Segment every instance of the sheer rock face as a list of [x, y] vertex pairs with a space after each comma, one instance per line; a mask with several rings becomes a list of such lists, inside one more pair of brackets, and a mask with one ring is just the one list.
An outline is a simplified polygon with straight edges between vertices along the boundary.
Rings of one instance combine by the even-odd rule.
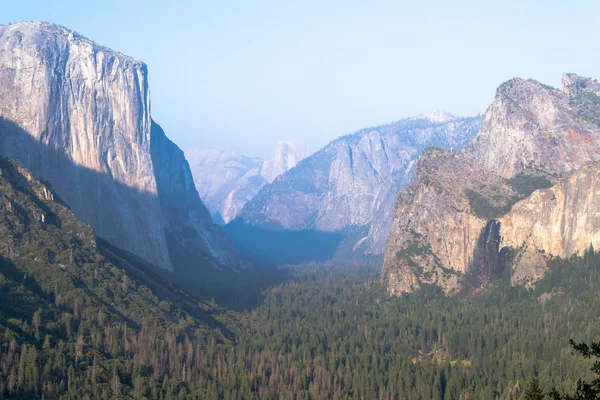
[[257, 157], [249, 157], [232, 152], [223, 152], [216, 150], [200, 148], [190, 149], [186, 154], [191, 166], [197, 190], [216, 221], [222, 220], [223, 223], [228, 223], [236, 217], [246, 203], [256, 196], [261, 188], [265, 185], [272, 182], [276, 177], [292, 168], [301, 160], [311, 154], [308, 150], [293, 142], [278, 141], [276, 145], [276, 150], [272, 157], [263, 160]]
[[[166, 233], [172, 226], [167, 217], [170, 209], [183, 209], [185, 204], [191, 204], [189, 211], [193, 227], [205, 239], [203, 251], [209, 251], [209, 258], [221, 256], [224, 245], [209, 243], [212, 238], [206, 227], [210, 227], [210, 219], [194, 188], [188, 166], [182, 153], [163, 135], [157, 135], [152, 126], [146, 66], [139, 61], [100, 46], [62, 27], [43, 23], [23, 23], [0, 27], [0, 151], [25, 166], [39, 178], [49, 182], [80, 219], [94, 227], [99, 236], [162, 268], [174, 269]], [[170, 197], [160, 196], [160, 185], [172, 178], [179, 183]], [[153, 159], [163, 160], [166, 155], [157, 155], [154, 151], [169, 147], [169, 162], [156, 163]]]
[[565, 177], [575, 170], [588, 163], [600, 159], [600, 116], [593, 111], [600, 111], [600, 85], [595, 81], [572, 74], [564, 74], [563, 79], [563, 89], [559, 90], [542, 84], [533, 80], [513, 79], [503, 84], [498, 88], [494, 102], [488, 109], [481, 124], [480, 132], [470, 146], [469, 151], [477, 162], [506, 178], [513, 177], [521, 173], [539, 170], [561, 177]]
[[600, 163], [594, 163], [583, 167], [564, 180], [550, 188], [536, 191], [529, 197], [515, 204], [510, 212], [500, 219], [502, 240], [502, 246], [518, 249], [513, 269], [512, 282], [528, 284], [542, 277], [547, 269], [545, 261], [545, 256], [555, 256], [567, 258], [575, 254], [582, 255], [591, 245], [597, 249], [600, 245]]
[[[530, 80], [514, 79], [500, 86], [494, 102], [485, 114], [480, 131], [465, 153], [459, 156], [440, 152], [427, 152], [422, 156], [417, 173], [408, 188], [399, 194], [393, 226], [388, 242], [382, 276], [391, 294], [413, 291], [425, 282], [439, 285], [447, 293], [470, 293], [479, 290], [501, 275], [506, 254], [512, 254], [511, 282], [531, 286], [547, 272], [546, 260], [549, 255], [567, 257], [599, 244], [600, 221], [597, 197], [600, 193], [597, 176], [600, 156], [600, 86], [596, 81], [565, 73], [561, 91]], [[555, 183], [554, 187], [535, 191], [523, 200], [525, 194], [515, 191], [519, 186], [518, 179], [509, 181], [504, 178], [523, 178], [519, 175], [545, 176]]]
[[309, 229], [331, 232], [341, 231], [350, 226], [366, 226], [370, 229], [367, 237], [358, 239], [360, 250], [363, 254], [382, 254], [394, 214], [394, 199], [399, 189], [407, 185], [413, 173], [417, 158], [427, 146], [462, 149], [478, 130], [479, 117], [461, 119], [444, 114], [435, 115], [439, 118], [444, 117], [443, 121], [433, 120], [425, 116], [402, 120], [393, 124], [363, 130], [351, 135], [343, 137], [331, 143], [316, 153], [300, 162], [297, 166], [264, 187], [254, 199], [247, 203], [240, 214], [245, 223], [257, 226], [298, 230]]
[[468, 195], [469, 191], [476, 193], [499, 209], [505, 208], [515, 195], [513, 189], [507, 185], [504, 179], [482, 167], [465, 154], [454, 154], [437, 149], [429, 149], [424, 152], [419, 161], [415, 175], [409, 186], [398, 194], [395, 216], [386, 247], [383, 274], [389, 293], [393, 295], [416, 290], [424, 283], [437, 285], [450, 295], [463, 290], [465, 278], [471, 282], [474, 289], [480, 289], [499, 274], [499, 261], [495, 255], [498, 251], [498, 226], [473, 211]]

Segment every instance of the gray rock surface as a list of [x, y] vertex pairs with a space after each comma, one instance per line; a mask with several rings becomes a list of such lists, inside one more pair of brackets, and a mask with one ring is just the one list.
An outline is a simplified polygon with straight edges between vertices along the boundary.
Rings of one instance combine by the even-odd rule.
[[469, 148], [469, 152], [477, 161], [491, 170], [507, 178], [523, 173], [540, 170], [556, 176], [565, 177], [575, 170], [592, 161], [600, 159], [600, 99], [600, 86], [595, 81], [572, 74], [564, 74], [563, 79], [563, 90], [550, 87], [533, 80], [513, 79], [503, 84], [498, 88], [494, 102], [488, 109], [481, 124], [480, 132]]
[[0, 27], [0, 153], [16, 160], [34, 173], [36, 177], [48, 181], [79, 218], [93, 227], [99, 236], [161, 268], [174, 270], [173, 237], [186, 236], [185, 248], [192, 240], [208, 263], [236, 266], [239, 262], [221, 231], [212, 225], [209, 214], [198, 197], [188, 165], [182, 153], [151, 121], [147, 68], [143, 63], [99, 45], [73, 32], [59, 26], [43, 23], [22, 23]]
[[[446, 152], [428, 152], [420, 161], [421, 168], [407, 189], [399, 193], [393, 225], [386, 249], [382, 278], [391, 294], [414, 291], [424, 283], [436, 284], [449, 294], [480, 290], [501, 273], [500, 253], [508, 249], [514, 255], [510, 269], [512, 283], [530, 286], [547, 272], [546, 260], [550, 256], [568, 257], [577, 253], [582, 254], [591, 244], [598, 246], [600, 227], [598, 197], [598, 161], [600, 157], [600, 85], [594, 80], [565, 73], [561, 91], [531, 80], [513, 79], [498, 87], [494, 103], [488, 108], [481, 125], [481, 129], [464, 154], [456, 156]], [[545, 187], [554, 183], [551, 188], [536, 190], [536, 184]]]
[[[465, 278], [473, 280], [473, 291], [485, 287], [498, 273], [498, 265], [491, 265], [489, 271], [481, 262], [496, 260], [489, 255], [488, 239], [499, 240], [491, 237], [497, 225], [488, 225], [488, 219], [494, 216], [484, 214], [498, 210], [506, 210], [516, 194], [503, 178], [481, 166], [466, 154], [454, 154], [437, 149], [427, 149], [419, 160], [416, 173], [409, 186], [399, 193], [393, 223], [386, 247], [382, 277], [391, 295], [415, 291], [425, 283], [438, 285], [448, 294], [457, 294], [463, 290]], [[477, 204], [490, 204], [488, 208], [481, 208]]]
[[382, 254], [393, 217], [395, 198], [398, 190], [409, 183], [419, 156], [426, 147], [434, 146], [457, 151], [465, 147], [478, 130], [480, 118], [458, 118], [438, 111], [431, 114], [402, 120], [388, 125], [365, 129], [334, 141], [316, 153], [300, 162], [297, 166], [262, 188], [258, 195], [245, 205], [240, 214], [246, 224], [277, 229], [313, 229], [330, 232], [343, 231], [349, 227], [368, 227], [368, 235], [358, 238], [354, 250], [366, 254]]

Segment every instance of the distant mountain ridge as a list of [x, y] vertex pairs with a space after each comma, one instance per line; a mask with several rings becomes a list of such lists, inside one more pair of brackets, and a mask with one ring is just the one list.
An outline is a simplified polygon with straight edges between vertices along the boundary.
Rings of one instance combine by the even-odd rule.
[[221, 220], [224, 224], [234, 219], [245, 204], [256, 195], [263, 186], [272, 182], [280, 175], [292, 168], [302, 159], [310, 155], [310, 151], [297, 143], [289, 141], [278, 141], [273, 155], [266, 159], [245, 156], [237, 153], [203, 148], [194, 148], [186, 151], [186, 156], [189, 161], [197, 190], [211, 213], [215, 221]]
[[432, 146], [459, 151], [464, 148], [479, 130], [480, 117], [460, 118], [437, 111], [429, 115], [404, 119], [394, 123], [361, 130], [351, 135], [344, 136], [332, 142], [311, 156], [303, 160], [293, 169], [283, 174], [271, 184], [265, 186], [241, 211], [239, 219], [242, 223], [261, 228], [280, 230], [312, 230], [328, 232], [342, 232], [349, 229], [358, 234], [349, 249], [356, 254], [382, 254], [392, 220], [396, 193], [410, 181], [418, 157], [425, 148]]

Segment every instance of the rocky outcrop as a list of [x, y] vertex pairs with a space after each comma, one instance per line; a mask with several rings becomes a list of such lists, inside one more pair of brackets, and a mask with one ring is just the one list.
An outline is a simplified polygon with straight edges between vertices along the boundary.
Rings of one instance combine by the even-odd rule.
[[597, 245], [600, 222], [594, 196], [600, 194], [597, 181], [598, 166], [595, 162], [600, 159], [600, 86], [596, 81], [571, 74], [564, 74], [562, 90], [551, 88], [532, 80], [513, 79], [500, 86], [493, 104], [488, 108], [477, 136], [461, 156], [435, 151], [423, 154], [417, 173], [408, 188], [399, 194], [392, 230], [388, 241], [382, 277], [391, 294], [413, 291], [425, 283], [438, 285], [448, 294], [477, 292], [502, 275], [505, 265], [511, 263], [511, 283], [530, 286], [547, 272], [546, 260], [550, 256], [569, 257]]
[[311, 154], [308, 150], [293, 142], [277, 141], [275, 152], [272, 157], [265, 159], [254, 157], [249, 157], [232, 152], [223, 152], [211, 149], [197, 148], [186, 151], [186, 155], [190, 163], [197, 190], [213, 216], [213, 220], [228, 223], [236, 217], [245, 204], [255, 196], [264, 185], [272, 182], [276, 177], [292, 168], [301, 160]]
[[501, 266], [497, 256], [499, 240], [497, 218], [517, 200], [517, 193], [502, 178], [474, 162], [470, 157], [464, 154], [455, 154], [436, 149], [429, 149], [424, 152], [419, 161], [415, 175], [409, 186], [399, 193], [394, 219], [387, 243], [382, 276], [390, 294], [395, 294], [414, 291], [424, 284], [436, 284], [449, 294], [456, 294], [464, 289], [479, 290], [501, 273]]
[[538, 172], [542, 171], [551, 175], [565, 177], [575, 170], [588, 163], [600, 159], [600, 120], [596, 111], [600, 111], [600, 101], [598, 85], [595, 81], [572, 74], [565, 74], [563, 78], [563, 90], [550, 87], [533, 80], [513, 79], [503, 84], [498, 88], [494, 102], [488, 109], [481, 124], [480, 132], [470, 145], [468, 152], [481, 164], [504, 177], [509, 178], [524, 173]]
[[592, 246], [597, 250], [600, 245], [600, 163], [593, 163], [578, 170], [573, 175], [550, 188], [536, 191], [529, 197], [515, 204], [510, 212], [500, 219], [502, 240], [501, 246], [517, 250], [513, 267], [512, 282], [530, 284], [543, 276], [547, 269], [546, 264], [546, 257], [555, 257], [568, 258], [574, 254], [582, 255]]
[[100, 46], [62, 27], [44, 23], [23, 23], [0, 27], [0, 152], [16, 160], [34, 173], [36, 177], [49, 182], [79, 218], [93, 227], [99, 236], [161, 268], [174, 270], [173, 237], [192, 236], [204, 258], [215, 264], [237, 262], [224, 255], [230, 248], [217, 228], [212, 227], [208, 213], [198, 198], [187, 163], [181, 151], [165, 137], [161, 130], [154, 129], [150, 114], [150, 104], [146, 65], [138, 61]]
[[313, 155], [300, 162], [297, 166], [263, 188], [256, 197], [246, 204], [239, 216], [246, 224], [273, 229], [303, 230], [308, 229], [329, 232], [342, 232], [350, 227], [365, 227], [369, 234], [357, 238], [349, 248], [360, 254], [382, 254], [394, 214], [394, 200], [399, 189], [407, 185], [412, 176], [417, 158], [426, 147], [433, 146], [458, 150], [464, 147], [478, 130], [479, 118], [457, 118], [445, 113], [437, 113], [404, 120], [388, 125], [365, 129], [334, 141]]

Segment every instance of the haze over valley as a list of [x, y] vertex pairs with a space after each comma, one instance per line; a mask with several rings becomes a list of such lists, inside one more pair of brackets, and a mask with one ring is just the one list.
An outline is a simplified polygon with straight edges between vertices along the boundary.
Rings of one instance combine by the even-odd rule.
[[[223, 127], [199, 126], [181, 149], [171, 138], [182, 137], [169, 117], [166, 126], [155, 116], [152, 66], [54, 22], [19, 22], [0, 25], [0, 399], [458, 399], [599, 399], [600, 293], [600, 82], [570, 70], [555, 78], [556, 86], [525, 76], [499, 80], [479, 110], [462, 116], [438, 108], [445, 86], [429, 97], [431, 111], [408, 113], [413, 108], [398, 109], [397, 119], [336, 134], [327, 131], [332, 123], [303, 134], [292, 124], [276, 134], [263, 135], [250, 124], [228, 140]], [[411, 83], [393, 95], [422, 102]], [[258, 91], [246, 107], [256, 110], [266, 94]], [[385, 69], [376, 68], [354, 78], [358, 83]], [[414, 72], [407, 80], [424, 80], [422, 91], [429, 87], [425, 75]], [[232, 104], [231, 120], [246, 112]], [[264, 26], [265, 36], [277, 36], [276, 28]], [[295, 95], [292, 82], [288, 96], [280, 99], [283, 105]], [[194, 41], [186, 35], [178, 37], [193, 49]], [[272, 108], [273, 121], [292, 112], [278, 113]], [[158, 9], [155, 3], [146, 10], [150, 18]], [[458, 104], [468, 93], [453, 92]], [[248, 56], [248, 69], [261, 53]], [[206, 77], [189, 76], [191, 86]], [[211, 39], [229, 46], [223, 35]], [[246, 65], [234, 66], [242, 76]]]

